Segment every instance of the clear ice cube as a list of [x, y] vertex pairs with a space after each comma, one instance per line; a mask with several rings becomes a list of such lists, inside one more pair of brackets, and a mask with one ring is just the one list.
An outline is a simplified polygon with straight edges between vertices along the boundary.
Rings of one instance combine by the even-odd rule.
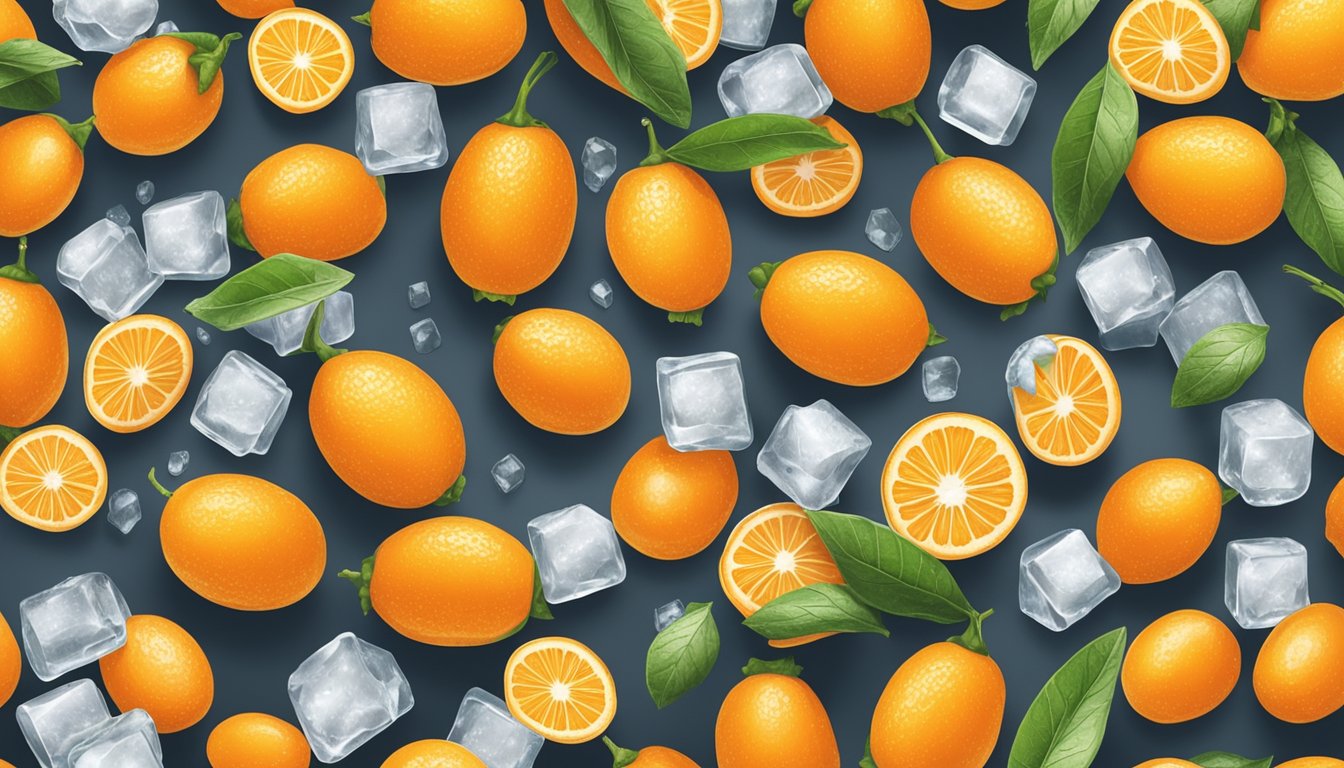
[[68, 768], [70, 751], [93, 731], [111, 720], [105, 699], [95, 684], [89, 679], [81, 679], [56, 688], [19, 705], [16, 711], [17, 721], [27, 743], [42, 768]]
[[869, 215], [865, 227], [865, 234], [872, 243], [883, 251], [891, 252], [901, 240], [903, 235], [903, 230], [893, 211], [886, 207], [872, 210]]
[[155, 191], [155, 186], [153, 182], [149, 180], [145, 180], [136, 185], [135, 196], [138, 202], [142, 205], [148, 205], [153, 198]]
[[514, 719], [503, 701], [480, 688], [471, 688], [464, 696], [447, 739], [466, 748], [489, 768], [531, 768], [544, 743], [543, 737]]
[[805, 509], [820, 510], [836, 502], [849, 479], [871, 447], [871, 439], [832, 404], [823, 399], [805, 407], [791, 405], [786, 408], [757, 456], [757, 469], [790, 498]]
[[509, 493], [523, 483], [525, 475], [525, 467], [515, 454], [509, 453], [494, 464], [491, 471], [491, 476], [502, 492]]
[[824, 114], [833, 101], [832, 94], [820, 77], [807, 52], [800, 44], [788, 43], [773, 46], [735, 61], [725, 67], [718, 81], [718, 94], [727, 116], [734, 117], [754, 113], [771, 113], [813, 118]]
[[749, 447], [753, 440], [752, 424], [746, 400], [744, 380], [740, 360], [737, 355], [727, 352], [713, 352], [691, 356], [658, 358], [656, 365], [657, 384], [663, 429], [670, 446], [679, 451], [718, 450], [740, 450]]
[[61, 246], [57, 262], [58, 280], [78, 295], [94, 312], [110, 322], [122, 319], [138, 310], [162, 284], [164, 278], [150, 270], [146, 255], [134, 230], [103, 217]]
[[776, 0], [724, 0], [722, 4], [723, 19], [720, 43], [727, 47], [742, 50], [754, 51], [762, 49], [768, 41], [776, 10]]
[[234, 350], [227, 353], [203, 385], [191, 417], [192, 426], [236, 456], [251, 454], [266, 454], [285, 417], [293, 393], [280, 377], [243, 352]]
[[1160, 325], [1159, 330], [1178, 366], [1197, 341], [1209, 332], [1226, 324], [1241, 323], [1264, 325], [1264, 320], [1253, 298], [1237, 272], [1228, 270], [1217, 273], [1182, 297], [1175, 304], [1166, 318]]
[[1013, 402], [1012, 389], [1019, 388], [1032, 395], [1036, 394], [1036, 382], [1037, 368], [1048, 369], [1058, 352], [1058, 346], [1045, 335], [1031, 338], [1019, 345], [1011, 356], [1005, 370], [1005, 377], [1010, 403]]
[[57, 23], [69, 36], [74, 44], [81, 50], [114, 53], [122, 51], [150, 29], [158, 12], [158, 0], [53, 0], [52, 12]]
[[1101, 346], [1109, 351], [1155, 346], [1159, 327], [1174, 305], [1174, 283], [1169, 267], [1160, 250], [1152, 238], [1144, 237], [1103, 246], [1090, 250], [1077, 268], [1076, 280], [1085, 303], [1099, 331]]
[[230, 254], [227, 232], [225, 201], [217, 191], [209, 190], [183, 195], [154, 204], [143, 212], [142, 219], [145, 237], [145, 248], [150, 269], [167, 279], [200, 281], [217, 279], [226, 275], [230, 268]]
[[417, 353], [424, 354], [432, 352], [440, 347], [442, 342], [441, 335], [434, 320], [430, 318], [425, 318], [411, 325], [409, 329], [414, 348]]
[[924, 395], [928, 402], [944, 402], [952, 399], [957, 395], [960, 371], [960, 365], [956, 358], [951, 356], [940, 356], [924, 362], [922, 368], [922, 386]]
[[609, 309], [612, 305], [614, 300], [614, 294], [611, 286], [606, 279], [601, 279], [591, 284], [589, 292], [589, 296], [593, 302], [605, 309]]
[[1006, 146], [1014, 142], [1029, 111], [1037, 89], [1036, 81], [983, 46], [973, 45], [962, 50], [953, 61], [938, 90], [938, 105], [941, 119], [988, 144]]
[[1219, 475], [1228, 486], [1238, 491], [1246, 504], [1259, 507], [1280, 505], [1296, 500], [1305, 494], [1310, 484], [1314, 435], [1311, 426], [1296, 410], [1276, 398], [1241, 402], [1227, 407], [1222, 411], [1219, 452]]
[[126, 227], [130, 225], [131, 217], [124, 205], [119, 204], [107, 210], [104, 217], [121, 227]]
[[656, 608], [654, 612], [654, 624], [656, 632], [661, 632], [685, 614], [685, 606], [682, 600], [677, 599]]
[[179, 28], [173, 20], [165, 20], [157, 25], [154, 30], [154, 36], [158, 36], [167, 34], [180, 32]]
[[[301, 347], [307, 327], [318, 302], [311, 303], [276, 316], [244, 326], [245, 331], [256, 338], [271, 344], [277, 355], [286, 356], [298, 351]], [[323, 340], [329, 344], [337, 344], [350, 338], [355, 331], [354, 297], [348, 291], [338, 291], [324, 299], [324, 312], [320, 333]]]
[[109, 496], [108, 507], [108, 521], [123, 534], [128, 534], [140, 520], [142, 516], [140, 501], [135, 491], [123, 488], [114, 492]]
[[586, 505], [578, 504], [534, 518], [527, 526], [530, 545], [538, 567], [546, 602], [553, 604], [568, 602], [619, 584], [626, 578], [626, 567], [617, 535], [611, 521]]
[[614, 173], [617, 166], [617, 149], [612, 143], [600, 137], [595, 136], [588, 139], [585, 143], [581, 158], [584, 184], [594, 193], [599, 192]]
[[1085, 616], [1105, 599], [1119, 590], [1121, 582], [1115, 570], [1100, 556], [1082, 531], [1068, 528], [1027, 547], [1020, 556], [1019, 603], [1021, 611], [1052, 631], [1062, 631]]
[[189, 452], [184, 450], [170, 453], [167, 466], [169, 474], [174, 477], [180, 476], [185, 470], [190, 460], [190, 456]]
[[302, 729], [316, 757], [324, 764], [341, 760], [385, 729], [412, 708], [414, 700], [410, 686], [392, 654], [360, 639], [349, 631], [337, 636], [302, 662], [288, 678], [288, 693]]
[[197, 326], [195, 333], [198, 341], [204, 346], [208, 346], [210, 344], [212, 339], [210, 334], [203, 327]]
[[162, 749], [154, 721], [143, 709], [133, 709], [123, 714], [108, 720], [87, 733], [71, 751], [68, 758], [70, 768], [162, 768]]
[[1305, 546], [1290, 538], [1260, 538], [1230, 541], [1226, 553], [1225, 603], [1236, 622], [1245, 630], [1273, 627], [1286, 617], [1309, 604], [1308, 583], [1308, 555]]
[[408, 286], [408, 300], [409, 306], [413, 309], [418, 309], [428, 305], [431, 300], [430, 289], [428, 283], [424, 281], [421, 281]]
[[91, 663], [123, 646], [126, 641], [126, 620], [131, 615], [125, 600], [111, 579], [104, 573], [94, 572], [68, 578], [48, 589], [25, 598], [20, 604], [21, 630], [25, 656], [39, 679], [50, 681], [72, 670]]
[[361, 89], [356, 96], [357, 125], [355, 142], [356, 154], [369, 174], [378, 175], [423, 171], [442, 167], [450, 157], [445, 132], [434, 87], [426, 83], [402, 82]]

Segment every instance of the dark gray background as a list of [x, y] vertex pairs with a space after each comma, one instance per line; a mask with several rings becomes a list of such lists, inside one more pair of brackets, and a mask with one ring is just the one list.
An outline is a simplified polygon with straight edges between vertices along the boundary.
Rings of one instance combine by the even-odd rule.
[[[553, 278], [509, 308], [475, 303], [448, 267], [439, 241], [438, 204], [448, 169], [388, 178], [389, 223], [372, 248], [340, 263], [354, 271], [358, 332], [348, 344], [411, 356], [442, 384], [459, 408], [468, 436], [468, 493], [453, 512], [488, 519], [522, 538], [531, 517], [580, 501], [606, 513], [612, 482], [631, 453], [660, 430], [654, 379], [655, 358], [726, 349], [742, 357], [758, 443], [737, 456], [742, 491], [732, 521], [783, 496], [754, 469], [755, 452], [784, 406], [827, 397], [863, 428], [874, 442], [837, 508], [881, 518], [878, 482], [885, 454], [908, 426], [929, 413], [956, 408], [989, 417], [1014, 432], [1002, 381], [1005, 359], [1019, 342], [1041, 332], [1065, 332], [1095, 341], [1095, 330], [1073, 282], [1074, 269], [1087, 247], [1150, 234], [1163, 248], [1182, 293], [1219, 269], [1239, 269], [1272, 328], [1266, 363], [1235, 399], [1273, 396], [1300, 408], [1301, 373], [1311, 342], [1341, 309], [1277, 270], [1285, 260], [1328, 274], [1282, 220], [1250, 243], [1218, 249], [1187, 242], [1159, 227], [1123, 183], [1105, 218], [1078, 252], [1062, 259], [1051, 301], [1010, 322], [949, 288], [927, 266], [908, 237], [890, 255], [877, 251], [862, 234], [868, 210], [889, 205], [905, 223], [912, 190], [931, 157], [918, 131], [837, 106], [830, 111], [856, 136], [865, 154], [865, 177], [853, 203], [817, 221], [772, 215], [754, 198], [747, 173], [711, 176], [732, 224], [736, 249], [732, 280], [699, 329], [669, 323], [625, 289], [604, 250], [603, 212], [607, 194], [580, 189], [579, 217], [569, 255]], [[187, 149], [163, 158], [131, 157], [91, 138], [83, 187], [65, 214], [31, 239], [30, 263], [59, 299], [70, 331], [72, 373], [64, 397], [48, 419], [89, 434], [107, 457], [112, 485], [140, 491], [146, 519], [125, 538], [100, 516], [74, 532], [53, 536], [13, 523], [4, 524], [0, 609], [16, 628], [18, 600], [72, 574], [103, 569], [116, 580], [134, 611], [169, 616], [195, 634], [214, 664], [215, 706], [199, 726], [163, 739], [168, 766], [203, 765], [204, 742], [214, 724], [238, 711], [263, 711], [293, 720], [285, 678], [304, 657], [343, 630], [393, 651], [414, 687], [415, 709], [344, 763], [371, 767], [407, 741], [446, 736], [463, 691], [475, 685], [500, 693], [503, 662], [519, 642], [548, 633], [576, 637], [601, 653], [617, 679], [621, 707], [609, 734], [626, 747], [666, 744], [711, 767], [716, 710], [749, 656], [780, 656], [744, 627], [721, 593], [715, 571], [724, 536], [697, 558], [667, 564], [627, 551], [628, 580], [614, 589], [556, 608], [556, 621], [531, 623], [517, 638], [482, 649], [440, 649], [412, 643], [359, 611], [354, 593], [334, 572], [357, 565], [387, 534], [435, 512], [377, 508], [344, 487], [315, 452], [305, 414], [314, 358], [277, 359], [267, 346], [238, 331], [197, 349], [196, 372], [183, 403], [160, 424], [137, 435], [112, 435], [87, 416], [78, 380], [85, 350], [102, 322], [54, 278], [58, 247], [116, 203], [126, 204], [140, 229], [134, 187], [142, 178], [155, 180], [158, 200], [208, 187], [233, 195], [250, 167], [280, 148], [307, 141], [353, 150], [355, 90], [399, 79], [370, 55], [367, 29], [344, 20], [357, 52], [357, 70], [345, 94], [315, 115], [290, 116], [267, 102], [251, 84], [242, 42], [225, 62], [225, 104], [215, 124]], [[1047, 631], [1016, 610], [1017, 560], [1023, 547], [1064, 527], [1094, 530], [1095, 512], [1110, 482], [1139, 461], [1172, 455], [1215, 465], [1220, 404], [1175, 411], [1166, 404], [1175, 366], [1163, 346], [1108, 354], [1126, 403], [1121, 431], [1106, 455], [1081, 469], [1049, 467], [1027, 455], [1031, 500], [1019, 525], [1001, 547], [951, 568], [975, 606], [998, 609], [985, 630], [1010, 692], [1002, 737], [991, 764], [1004, 765], [1021, 714], [1051, 672], [1089, 639], [1122, 624], [1135, 633], [1167, 611], [1195, 606], [1232, 623], [1222, 602], [1223, 549], [1230, 538], [1293, 535], [1310, 549], [1313, 599], [1340, 601], [1344, 563], [1322, 536], [1323, 505], [1344, 463], [1318, 442], [1312, 491], [1299, 502], [1269, 510], [1229, 504], [1216, 542], [1196, 566], [1167, 584], [1127, 587], [1062, 635]], [[753, 264], [819, 248], [851, 248], [890, 263], [915, 286], [963, 369], [961, 394], [947, 405], [924, 402], [917, 370], [881, 388], [853, 389], [821, 381], [790, 365], [762, 333], [746, 272]], [[186, 478], [223, 471], [257, 474], [298, 493], [322, 519], [329, 543], [329, 577], [301, 604], [271, 613], [237, 613], [203, 601], [172, 577], [157, 546], [158, 501], [143, 476], [179, 448], [193, 454]], [[571, 308], [601, 321], [623, 344], [635, 373], [631, 405], [617, 425], [598, 436], [565, 437], [540, 432], [523, 422], [500, 398], [491, 376], [491, 328], [510, 312], [544, 306]], [[1014, 147], [988, 147], [936, 119], [936, 88], [953, 56], [966, 45], [983, 43], [1020, 68], [1029, 69], [1024, 0], [1009, 0], [997, 9], [967, 14], [930, 2], [935, 46], [930, 81], [919, 103], [949, 153], [987, 156], [1015, 168], [1049, 199], [1049, 156], [1060, 118], [1075, 94], [1105, 61], [1105, 42], [1122, 2], [1104, 0], [1084, 29], [1037, 73], [1041, 91]], [[1244, 675], [1227, 703], [1194, 723], [1164, 726], [1143, 721], [1118, 695], [1098, 766], [1125, 768], [1152, 757], [1226, 750], [1259, 756], [1341, 755], [1341, 714], [1304, 727], [1281, 724], [1262, 711], [1253, 694], [1250, 671], [1266, 631], [1240, 631]], [[875, 701], [891, 672], [914, 651], [955, 631], [910, 620], [891, 620], [892, 637], [836, 637], [793, 651], [831, 715], [845, 766], [858, 762]], [[189, 413], [203, 379], [229, 349], [244, 349], [283, 376], [296, 395], [270, 455], [236, 459], [189, 427]], [[655, 711], [642, 682], [653, 608], [672, 598], [713, 602], [724, 644], [708, 682], [665, 710]], [[642, 108], [588, 77], [564, 54], [530, 100], [534, 113], [557, 129], [577, 159], [586, 137], [599, 134], [619, 146], [622, 171], [643, 157]], [[453, 157], [475, 131], [511, 105], [518, 82], [538, 51], [557, 47], [539, 2], [528, 0], [529, 32], [524, 50], [503, 72], [481, 83], [438, 90]], [[107, 57], [75, 51], [42, 0], [23, 0], [45, 41], [79, 55], [86, 66], [61, 74], [65, 97], [56, 110], [73, 121], [87, 117], [92, 80]], [[1234, 73], [1219, 97], [1181, 109], [1140, 98], [1142, 129], [1184, 115], [1217, 113], [1264, 125], [1267, 110]], [[249, 32], [253, 23], [228, 16], [207, 0], [163, 0], [160, 15], [189, 30]], [[723, 67], [742, 53], [724, 48], [690, 77], [698, 127], [723, 117], [713, 84]], [[49, 689], [26, 669], [19, 690], [0, 714], [0, 755], [23, 766], [32, 762], [12, 719], [13, 705]], [[1338, 103], [1301, 105], [1303, 129], [1344, 157], [1343, 110]], [[547, 745], [537, 764], [544, 767], [607, 765], [606, 749], [596, 742], [580, 746]], [[210, 285], [168, 282], [144, 308], [196, 327], [180, 308]], [[489, 479], [491, 463], [512, 450], [527, 464], [526, 484], [506, 498]], [[424, 316], [436, 319], [445, 345], [428, 356], [414, 355], [407, 326]], [[802, 24], [781, 4], [771, 43], [802, 39]], [[587, 286], [600, 277], [614, 284], [616, 304], [606, 312], [587, 299]], [[428, 279], [435, 301], [417, 312], [406, 305], [406, 285]], [[366, 8], [356, 0], [318, 5], [341, 21]], [[235, 270], [256, 257], [235, 248]], [[658, 126], [665, 144], [680, 136], [674, 128]]]

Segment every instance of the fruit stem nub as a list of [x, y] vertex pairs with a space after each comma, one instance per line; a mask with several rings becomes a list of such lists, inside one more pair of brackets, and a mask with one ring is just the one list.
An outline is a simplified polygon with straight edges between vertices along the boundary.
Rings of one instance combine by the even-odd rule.
[[983, 638], [983, 621], [993, 615], [994, 608], [983, 612], [974, 612], [970, 615], [967, 628], [963, 634], [948, 639], [948, 641], [976, 653], [987, 656], [989, 652]]
[[540, 54], [525, 76], [521, 85], [513, 108], [495, 121], [505, 125], [522, 128], [529, 127], [536, 127], [547, 128], [547, 124], [535, 118], [527, 111], [526, 104], [529, 94], [543, 75], [556, 65], [558, 57], [554, 51], [545, 51]]
[[371, 602], [370, 587], [377, 555], [372, 555], [363, 559], [360, 570], [356, 571], [346, 569], [339, 572], [337, 576], [348, 581], [357, 587], [361, 606], [364, 615], [368, 614], [372, 607]]
[[611, 752], [614, 760], [613, 764], [613, 768], [625, 768], [634, 762], [638, 757], [639, 753], [634, 750], [625, 749], [618, 746], [608, 737], [604, 735], [601, 739]]
[[646, 167], [665, 163], [672, 160], [665, 149], [661, 146], [656, 136], [654, 125], [650, 119], [646, 117], [641, 119], [641, 124], [646, 128], [649, 144], [649, 150], [647, 156], [639, 163], [640, 167]]
[[321, 299], [317, 304], [305, 330], [302, 344], [298, 352], [311, 352], [316, 354], [323, 363], [349, 350], [332, 347], [322, 340], [320, 331], [325, 312], [325, 299]]
[[82, 122], [76, 123], [71, 123], [62, 117], [53, 113], [43, 113], [47, 116], [55, 120], [58, 124], [70, 137], [74, 141], [81, 151], [83, 151], [95, 125], [95, 117], [91, 116]]
[[156, 477], [156, 468], [152, 466], [148, 473], [148, 479], [154, 489], [166, 498], [171, 499], [174, 493], [173, 491], [170, 491], [159, 482]]
[[917, 111], [912, 108], [910, 112], [913, 119], [925, 135], [931, 146], [934, 157], [937, 164], [941, 164], [954, 158], [945, 152], [927, 124]]
[[1316, 277], [1294, 266], [1285, 264], [1282, 268], [1283, 272], [1296, 276], [1308, 282], [1312, 291], [1331, 299], [1344, 306], [1344, 292]]
[[28, 283], [39, 283], [38, 277], [26, 267], [27, 239], [26, 235], [20, 237], [18, 246], [19, 254], [15, 263], [4, 267], [0, 267], [0, 277]]
[[465, 475], [463, 474], [436, 500], [433, 503], [434, 506], [439, 507], [447, 506], [460, 501], [467, 482]]
[[748, 274], [748, 278], [757, 289], [754, 295], [756, 299], [760, 300], [773, 274], [782, 263], [782, 262], [765, 262], [751, 269]]
[[749, 676], [760, 674], [777, 674], [792, 677], [799, 677], [804, 669], [794, 661], [794, 657], [790, 656], [780, 659], [768, 661], [752, 657], [742, 669], [743, 676]]

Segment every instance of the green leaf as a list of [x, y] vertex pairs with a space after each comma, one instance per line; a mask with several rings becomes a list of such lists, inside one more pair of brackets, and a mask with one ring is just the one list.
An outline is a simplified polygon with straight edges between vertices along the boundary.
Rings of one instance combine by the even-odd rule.
[[835, 562], [846, 583], [863, 602], [885, 613], [947, 624], [963, 621], [977, 614], [944, 564], [888, 527], [860, 516], [824, 511], [808, 511], [808, 516]]
[[645, 0], [564, 0], [565, 5], [586, 37], [597, 49], [620, 83], [632, 97], [669, 123], [685, 129], [691, 123], [691, 99], [686, 77], [686, 60]]
[[1225, 506], [1240, 495], [1238, 491], [1229, 487], [1222, 487], [1221, 492], [1221, 504]]
[[794, 0], [792, 6], [792, 10], [795, 16], [799, 18], [805, 18], [806, 14], [812, 3], [812, 0]]
[[741, 671], [744, 676], [751, 676], [761, 674], [775, 674], [799, 678], [804, 668], [796, 663], [793, 656], [780, 659], [772, 660], [764, 660], [756, 658], [751, 658]]
[[81, 61], [36, 40], [15, 37], [0, 44], [0, 107], [33, 111], [49, 108], [60, 100], [60, 87], [56, 71], [73, 66], [81, 66]]
[[239, 33], [229, 33], [222, 37], [211, 33], [197, 32], [171, 32], [164, 35], [190, 42], [195, 48], [195, 52], [189, 56], [188, 62], [198, 73], [198, 93], [204, 94], [213, 83], [232, 43], [243, 36]]
[[1089, 231], [1099, 222], [1132, 157], [1138, 133], [1138, 106], [1134, 92], [1109, 61], [1102, 70], [1084, 86], [1063, 118], [1052, 154], [1053, 203], [1060, 228], [1064, 235], [1066, 254], [1075, 250]]
[[765, 114], [749, 114], [720, 121], [695, 131], [665, 151], [666, 155], [677, 162], [702, 170], [724, 172], [748, 170], [756, 166], [814, 151], [840, 149], [846, 145], [835, 140], [826, 129], [806, 119], [787, 115]]
[[1259, 759], [1246, 758], [1227, 752], [1214, 751], [1201, 754], [1190, 760], [1204, 768], [1270, 768], [1273, 762], [1273, 756]]
[[865, 744], [864, 756], [859, 763], [859, 768], [878, 768], [876, 763], [871, 754], [871, 739], [868, 739]]
[[494, 303], [503, 303], [509, 306], [514, 306], [517, 296], [491, 293], [473, 289], [473, 302], [479, 302], [485, 300]]
[[554, 618], [553, 613], [549, 605], [545, 599], [539, 569], [534, 559], [534, 585], [532, 602], [529, 617], [544, 620], [551, 620]]
[[945, 343], [949, 340], [937, 331], [937, 330], [930, 322], [929, 327], [929, 334], [926, 343], [926, 347], [934, 347]]
[[0, 450], [3, 450], [11, 442], [19, 436], [23, 431], [22, 429], [5, 426], [0, 426]]
[[185, 311], [202, 321], [224, 331], [230, 331], [324, 299], [347, 285], [355, 277], [352, 273], [332, 264], [289, 254], [277, 254], [240, 272], [222, 283], [208, 294], [192, 301], [185, 307]]
[[351, 20], [364, 26], [371, 27], [371, 12], [365, 12], [365, 13], [351, 17]]
[[668, 322], [693, 325], [697, 327], [701, 327], [703, 323], [703, 308], [688, 312], [668, 312], [667, 316]]
[[1048, 58], [1083, 25], [1100, 0], [1029, 0], [1027, 22], [1033, 69], [1038, 70]]
[[231, 243], [252, 252], [256, 252], [256, 248], [251, 244], [245, 232], [240, 203], [238, 198], [232, 198], [226, 210], [226, 224], [228, 237]]
[[1290, 224], [1304, 243], [1314, 251], [1330, 269], [1344, 276], [1344, 175], [1336, 161], [1318, 144], [1297, 127], [1298, 114], [1286, 111], [1280, 103], [1271, 99], [1264, 100], [1271, 105], [1271, 119], [1267, 136], [1284, 161], [1287, 178], [1287, 186], [1284, 209]]
[[1202, 0], [1203, 3], [1218, 21], [1229, 43], [1231, 60], [1235, 62], [1241, 55], [1248, 33], [1254, 23], [1257, 28], [1259, 0]]
[[1105, 732], [1125, 648], [1127, 631], [1121, 627], [1097, 638], [1082, 648], [1051, 676], [1029, 707], [1019, 727], [1009, 755], [1008, 768], [1088, 768], [1096, 755]]
[[822, 633], [873, 633], [888, 637], [890, 633], [883, 625], [880, 615], [873, 609], [863, 603], [848, 586], [817, 582], [783, 594], [764, 605], [744, 621], [744, 625], [769, 640], [786, 640]]
[[685, 614], [659, 633], [650, 646], [646, 659], [646, 686], [656, 706], [660, 709], [670, 704], [705, 680], [716, 662], [720, 645], [719, 634], [711, 611], [712, 603], [692, 603], [687, 608]]
[[1224, 399], [1237, 392], [1263, 362], [1266, 350], [1268, 326], [1243, 323], [1234, 323], [1218, 327], [1208, 332], [1193, 345], [1182, 360], [1173, 383], [1171, 395], [1172, 407], [1179, 408], [1200, 405]]

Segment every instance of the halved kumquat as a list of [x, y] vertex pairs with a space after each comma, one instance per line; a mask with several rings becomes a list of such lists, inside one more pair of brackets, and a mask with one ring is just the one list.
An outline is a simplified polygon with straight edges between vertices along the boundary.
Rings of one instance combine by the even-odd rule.
[[811, 121], [827, 130], [834, 139], [847, 145], [840, 149], [821, 150], [775, 161], [751, 168], [752, 186], [757, 196], [766, 207], [778, 214], [795, 217], [814, 217], [834, 212], [847, 204], [856, 192], [862, 176], [863, 160], [860, 148], [853, 136], [835, 119], [824, 115]]
[[12, 518], [32, 527], [51, 532], [67, 531], [82, 525], [100, 508], [106, 496], [108, 485], [106, 464], [97, 448], [85, 437], [65, 426], [48, 425], [23, 433], [13, 440], [0, 455], [0, 505]]
[[179, 403], [190, 380], [193, 364], [193, 349], [185, 331], [173, 320], [155, 315], [133, 315], [106, 326], [95, 336], [86, 359], [83, 378], [84, 397], [90, 414], [103, 426], [115, 432], [126, 433], [140, 431], [158, 422]]
[[1231, 66], [1230, 48], [1224, 33], [1216, 18], [1199, 0], [1133, 0], [1116, 21], [1110, 40], [1110, 58], [1113, 65], [1136, 91], [1156, 100], [1176, 104], [1187, 104], [1205, 100], [1219, 92], [1227, 80]]
[[604, 732], [615, 716], [617, 704], [615, 682], [605, 663], [588, 647], [572, 639], [561, 637], [543, 637], [524, 644], [515, 651], [507, 662], [504, 674], [504, 689], [507, 706], [515, 718], [550, 741], [567, 744], [581, 743], [595, 739]]
[[708, 60], [718, 45], [723, 23], [723, 14], [721, 0], [646, 0], [685, 58], [688, 71], [694, 69]]
[[1010, 390], [1020, 437], [1029, 451], [1042, 461], [1061, 466], [1077, 466], [1093, 460], [1106, 450], [1118, 431], [1121, 419], [1121, 396], [1116, 378], [1102, 355], [1089, 344], [1077, 338], [1052, 334], [1048, 336], [1058, 346], [1058, 352], [1049, 365], [1036, 367], [1036, 394], [1031, 394], [1017, 387]]
[[306, 8], [285, 8], [269, 14], [258, 23], [249, 40], [248, 49], [249, 66], [257, 87], [268, 100], [290, 113], [308, 113], [324, 107], [336, 98], [348, 83], [354, 71], [355, 59], [353, 48], [345, 31], [328, 17]]

